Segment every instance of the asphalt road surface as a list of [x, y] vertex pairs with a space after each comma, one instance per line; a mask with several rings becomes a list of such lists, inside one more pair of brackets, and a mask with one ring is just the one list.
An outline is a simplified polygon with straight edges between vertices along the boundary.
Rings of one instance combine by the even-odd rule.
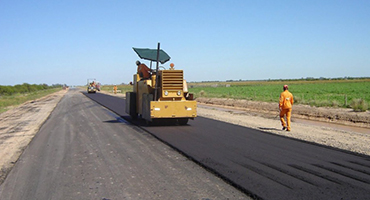
[[122, 118], [83, 95], [80, 91], [71, 89], [62, 99], [21, 156], [4, 182], [0, 187], [0, 200], [20, 200], [85, 199], [89, 200], [154, 199], [249, 199], [250, 198], [224, 181], [175, 151], [139, 127], [128, 123]]
[[[76, 91], [69, 91], [62, 100], [26, 150], [0, 189], [0, 199], [63, 199], [158, 199], [241, 199], [245, 197], [234, 188], [255, 199], [370, 199], [370, 157], [297, 140], [201, 117], [189, 121], [189, 126], [145, 126], [142, 120], [132, 120], [125, 112], [125, 99], [102, 94], [84, 94], [100, 104], [95, 103]], [[198, 166], [200, 165], [230, 183], [235, 187], [230, 187]], [[188, 159], [175, 153], [172, 148], [185, 155]], [[104, 106], [118, 115], [116, 115], [99, 106]], [[192, 163], [189, 159], [199, 164]]]
[[180, 152], [196, 162], [229, 182], [234, 186], [255, 199], [370, 199], [370, 156], [361, 155], [346, 151], [280, 136], [260, 131], [201, 117], [189, 121], [189, 126], [145, 126], [142, 120], [132, 120], [125, 112], [125, 100], [120, 98], [102, 94], [86, 94], [87, 96], [116, 113]]

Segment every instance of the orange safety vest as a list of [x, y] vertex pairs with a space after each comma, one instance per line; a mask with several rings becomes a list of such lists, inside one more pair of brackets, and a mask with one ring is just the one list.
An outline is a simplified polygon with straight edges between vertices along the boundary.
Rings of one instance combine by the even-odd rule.
[[293, 95], [287, 90], [286, 90], [280, 94], [279, 107], [279, 108], [284, 109], [291, 109], [294, 102], [293, 97]]

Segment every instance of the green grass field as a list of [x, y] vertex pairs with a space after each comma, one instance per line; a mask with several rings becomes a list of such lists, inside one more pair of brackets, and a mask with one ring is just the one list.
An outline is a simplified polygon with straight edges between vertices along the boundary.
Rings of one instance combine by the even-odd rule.
[[257, 101], [272, 102], [277, 102], [278, 100], [284, 84], [289, 84], [289, 90], [294, 96], [295, 103], [321, 107], [325, 106], [332, 107], [350, 107], [352, 101], [356, 99], [361, 99], [370, 102], [370, 79], [355, 79], [353, 80], [323, 80], [307, 81], [303, 80], [289, 81], [256, 81], [234, 82], [220, 82], [198, 83], [189, 83], [189, 91], [195, 94], [195, 97], [224, 98], [244, 99]]
[[[289, 90], [294, 96], [295, 103], [320, 107], [351, 107], [352, 100], [361, 99], [370, 104], [370, 79], [351, 79], [349, 80], [341, 79], [339, 80], [295, 80], [263, 81], [243, 81], [221, 82], [204, 82], [188, 83], [189, 92], [194, 93], [195, 97], [222, 98], [244, 99], [254, 101], [273, 102], [277, 102], [278, 100], [284, 84], [289, 84]], [[132, 91], [132, 85], [117, 85], [118, 89], [123, 93], [128, 91]], [[113, 90], [113, 85], [102, 86], [101, 90], [112, 92]]]
[[61, 90], [61, 88], [53, 88], [51, 89], [41, 90], [39, 91], [28, 93], [21, 94], [5, 95], [0, 96], [0, 113], [4, 112], [10, 109], [11, 107], [16, 106], [28, 101], [38, 99], [47, 95]]

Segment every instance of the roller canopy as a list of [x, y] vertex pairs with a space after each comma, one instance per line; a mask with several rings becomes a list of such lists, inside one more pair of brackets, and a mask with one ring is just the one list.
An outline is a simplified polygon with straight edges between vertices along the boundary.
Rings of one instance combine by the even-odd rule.
[[[139, 48], [134, 48], [133, 46], [133, 49], [141, 59], [144, 59], [152, 61], [157, 61], [157, 49]], [[159, 54], [159, 61], [162, 65], [163, 64], [170, 60], [170, 57], [164, 50], [160, 49]]]

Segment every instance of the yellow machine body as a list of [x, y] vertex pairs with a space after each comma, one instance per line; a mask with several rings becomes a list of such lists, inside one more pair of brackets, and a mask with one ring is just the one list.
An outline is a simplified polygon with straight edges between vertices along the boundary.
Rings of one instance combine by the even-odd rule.
[[[155, 119], [181, 119], [182, 124], [186, 124], [188, 119], [194, 119], [197, 115], [197, 105], [196, 101], [192, 99], [192, 95], [189, 95], [187, 89], [186, 82], [183, 77], [183, 70], [176, 70], [172, 69], [158, 71], [158, 74], [154, 73], [150, 79], [141, 79], [138, 74], [134, 74], [133, 88], [133, 92], [128, 92], [126, 95], [126, 112], [130, 114], [133, 117], [140, 116], [147, 121], [151, 122]], [[155, 101], [155, 83], [158, 75], [157, 98]]]
[[150, 117], [153, 118], [195, 118], [196, 116], [196, 111], [197, 105], [195, 101], [151, 101], [150, 104]]
[[90, 86], [87, 87], [87, 92], [90, 93], [96, 93], [96, 89], [97, 88]]
[[87, 92], [90, 93], [96, 93], [97, 89], [95, 84], [92, 83], [95, 83], [95, 79], [87, 79]]

